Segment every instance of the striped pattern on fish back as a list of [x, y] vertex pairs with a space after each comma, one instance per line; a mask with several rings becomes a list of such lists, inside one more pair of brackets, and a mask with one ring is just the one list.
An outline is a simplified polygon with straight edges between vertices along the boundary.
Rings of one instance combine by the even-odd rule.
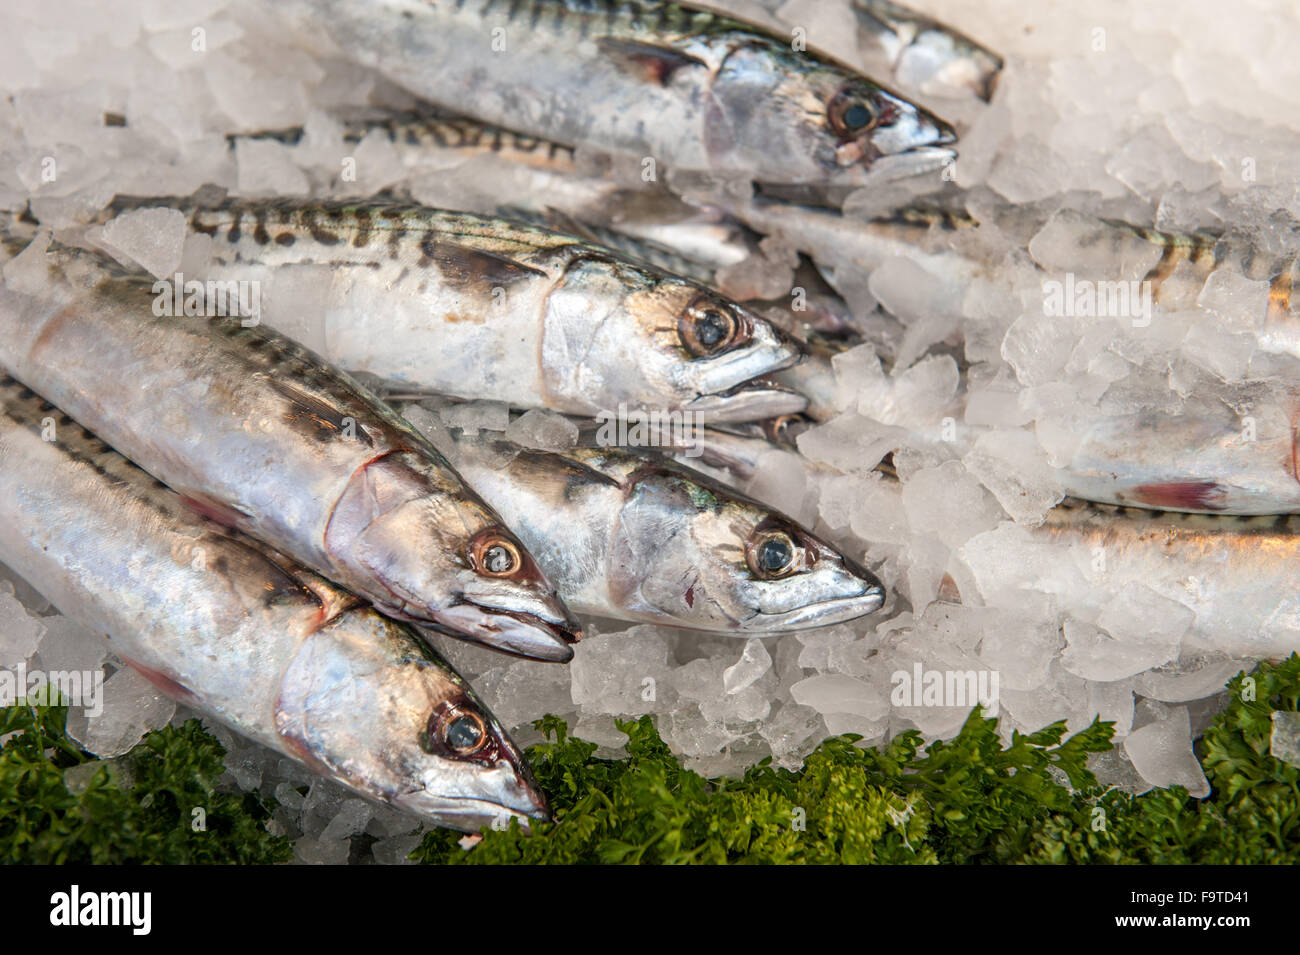
[[1157, 290], [1162, 282], [1171, 276], [1179, 264], [1184, 261], [1191, 264], [1202, 281], [1212, 272], [1220, 260], [1222, 235], [1206, 230], [1190, 233], [1175, 233], [1139, 226], [1113, 219], [1102, 219], [1106, 224], [1161, 248], [1161, 258], [1146, 274], [1144, 281], [1153, 284]]
[[48, 434], [71, 460], [118, 485], [137, 485], [142, 489], [146, 487], [158, 493], [140, 493], [135, 496], [140, 504], [162, 518], [170, 520], [180, 516], [191, 522], [202, 520], [184, 507], [179, 496], [52, 404], [11, 377], [0, 374], [0, 406], [6, 416], [44, 440]]
[[[660, 243], [628, 235], [615, 229], [584, 222], [571, 224], [570, 231], [581, 231], [584, 239], [594, 246], [611, 251], [637, 264], [689, 279], [703, 285], [713, 285], [715, 278], [714, 270]], [[546, 218], [520, 208], [507, 208], [500, 211], [512, 219], [544, 227], [548, 225]], [[564, 224], [559, 223], [563, 231]]]
[[464, 117], [434, 113], [408, 112], [372, 119], [351, 120], [344, 123], [344, 142], [355, 145], [376, 130], [381, 130], [393, 145], [497, 154], [510, 161], [528, 165], [541, 165], [557, 171], [575, 172], [575, 148], [538, 137], [533, 137]]
[[1194, 534], [1254, 536], [1300, 535], [1300, 515], [1224, 515], [1155, 510], [1119, 505], [1103, 504], [1067, 497], [1047, 514], [1045, 526], [1051, 528], [1064, 528], [1082, 525], [1100, 526], [1109, 523], [1122, 523], [1139, 533], [1190, 533]]
[[503, 219], [427, 208], [419, 205], [380, 200], [344, 201], [227, 199], [215, 204], [201, 204], [187, 198], [117, 197], [101, 218], [107, 219], [127, 211], [162, 206], [177, 209], [187, 216], [191, 230], [211, 236], [215, 244], [237, 245], [247, 240], [258, 246], [288, 246], [309, 242], [323, 251], [318, 261], [331, 262], [330, 250], [357, 249], [382, 250], [386, 258], [411, 260], [427, 264], [429, 245], [439, 241], [450, 241], [500, 256], [524, 258], [581, 245], [577, 239]]
[[[583, 39], [593, 36], [617, 36], [629, 39], [671, 41], [694, 37], [713, 37], [740, 30], [766, 36], [766, 31], [710, 11], [686, 5], [655, 0], [450, 0], [451, 6], [458, 11], [474, 13], [486, 20], [526, 26], [531, 31], [547, 31], [556, 36], [573, 35]], [[426, 0], [431, 6], [445, 5], [449, 0]]]
[[1162, 248], [1161, 258], [1143, 279], [1152, 284], [1157, 292], [1162, 282], [1171, 276], [1179, 264], [1185, 261], [1191, 264], [1203, 284], [1217, 268], [1230, 267], [1239, 270], [1243, 277], [1256, 281], [1267, 281], [1270, 286], [1268, 316], [1271, 321], [1286, 320], [1291, 314], [1294, 275], [1300, 263], [1300, 258], [1293, 254], [1268, 253], [1249, 239], [1212, 230], [1200, 230], [1190, 233], [1176, 233], [1135, 226], [1115, 220], [1103, 220], [1110, 224]]

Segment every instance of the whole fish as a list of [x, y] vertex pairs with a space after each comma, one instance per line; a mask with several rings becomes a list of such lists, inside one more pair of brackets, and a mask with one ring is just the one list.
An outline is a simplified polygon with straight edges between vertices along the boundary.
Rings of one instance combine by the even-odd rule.
[[871, 72], [882, 66], [889, 77], [901, 90], [926, 96], [949, 97], [973, 95], [985, 102], [991, 101], [1004, 64], [1001, 57], [963, 34], [931, 18], [888, 0], [853, 0], [852, 7], [858, 23], [860, 45], [864, 53], [862, 66]]
[[172, 292], [159, 293], [147, 278], [120, 274], [101, 255], [56, 247], [45, 254], [47, 290], [30, 295], [8, 284], [0, 291], [0, 367], [53, 402], [211, 516], [256, 537], [369, 600], [384, 612], [493, 647], [540, 659], [567, 660], [580, 630], [524, 547], [428, 442], [374, 396], [290, 339], [239, 318], [165, 315]]
[[516, 746], [469, 686], [406, 625], [387, 618], [345, 591], [288, 559], [198, 515], [178, 496], [12, 379], [2, 379], [0, 394], [0, 558], [72, 618], [107, 638], [111, 650], [174, 698], [364, 796], [410, 811], [438, 825], [474, 832], [498, 818], [546, 818], [545, 802]]
[[385, 203], [345, 203], [226, 201], [211, 208], [180, 199], [122, 199], [109, 212], [168, 205], [186, 212], [191, 234], [211, 235], [212, 257], [203, 279], [260, 281], [265, 301], [275, 302], [277, 286], [303, 274], [322, 301], [323, 321], [306, 327], [291, 295], [287, 312], [264, 311], [263, 319], [307, 342], [340, 367], [399, 383], [411, 391], [439, 392], [588, 416], [620, 408], [686, 411], [719, 420], [744, 420], [800, 411], [806, 400], [758, 377], [798, 361], [799, 343], [753, 312], [696, 283], [667, 274], [567, 236], [500, 219]]
[[774, 182], [854, 184], [937, 169], [952, 159], [955, 134], [946, 123], [867, 78], [815, 53], [797, 51], [795, 41], [711, 12], [662, 0], [521, 0], [509, 4], [496, 0], [301, 0], [281, 7], [295, 27], [319, 36], [354, 61], [376, 69], [425, 100], [489, 123], [569, 145], [591, 144], [608, 151], [655, 159], [678, 171], [695, 171]]
[[654, 452], [606, 447], [579, 448], [562, 452], [527, 450], [503, 441], [459, 434], [445, 448], [468, 479], [504, 513], [531, 547], [571, 607], [583, 613], [708, 631], [763, 633], [830, 625], [871, 613], [884, 604], [884, 591], [877, 579], [857, 563], [788, 518]]

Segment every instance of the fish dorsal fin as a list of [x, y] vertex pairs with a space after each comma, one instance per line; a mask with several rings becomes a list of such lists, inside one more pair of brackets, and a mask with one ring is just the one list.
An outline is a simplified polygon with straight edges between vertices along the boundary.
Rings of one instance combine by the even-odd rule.
[[703, 60], [674, 48], [637, 40], [614, 37], [602, 37], [597, 42], [601, 52], [625, 71], [646, 81], [665, 87], [679, 69], [706, 65]]

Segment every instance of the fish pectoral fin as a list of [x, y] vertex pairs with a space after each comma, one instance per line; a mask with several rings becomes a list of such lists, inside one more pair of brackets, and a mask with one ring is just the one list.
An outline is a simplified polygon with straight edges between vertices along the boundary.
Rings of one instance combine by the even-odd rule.
[[707, 65], [703, 60], [670, 47], [633, 40], [611, 37], [603, 37], [596, 41], [598, 46], [607, 57], [625, 71], [646, 81], [665, 87], [676, 71], [682, 68]]
[[546, 272], [497, 252], [476, 248], [444, 238], [427, 238], [421, 245], [424, 256], [438, 266], [446, 283], [464, 288], [480, 286], [506, 286], [517, 281], [533, 277], [546, 277]]

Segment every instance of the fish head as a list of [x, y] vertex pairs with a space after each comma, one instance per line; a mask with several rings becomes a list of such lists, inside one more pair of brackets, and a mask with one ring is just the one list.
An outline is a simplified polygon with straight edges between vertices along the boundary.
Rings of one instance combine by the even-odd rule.
[[406, 810], [438, 825], [471, 833], [501, 820], [548, 819], [546, 801], [516, 744], [464, 680], [407, 625], [385, 618], [368, 608], [356, 607], [339, 615], [308, 636], [285, 672], [275, 710], [276, 729], [286, 749], [318, 772], [333, 777], [357, 792]]
[[948, 146], [956, 141], [956, 133], [948, 123], [896, 93], [828, 59], [791, 50], [788, 46], [749, 43], [739, 44], [729, 53], [714, 79], [711, 90], [717, 113], [709, 128], [726, 130], [720, 140], [739, 140], [748, 151], [765, 151], [787, 157], [803, 171], [784, 180], [791, 183], [855, 186], [939, 170], [957, 155]]
[[564, 277], [548, 297], [542, 351], [545, 377], [556, 405], [574, 413], [614, 416], [625, 410], [691, 412], [719, 421], [768, 416], [802, 410], [807, 399], [760, 377], [798, 362], [803, 350], [795, 339], [756, 313], [698, 284], [628, 262], [602, 256], [581, 256], [569, 264]]
[[451, 465], [436, 471], [423, 455], [397, 451], [373, 461], [354, 476], [331, 518], [325, 542], [337, 560], [341, 555], [375, 585], [366, 592], [383, 612], [426, 625], [448, 634], [523, 657], [563, 663], [572, 658], [572, 644], [581, 638], [581, 629], [529, 552], [493, 511], [463, 484], [450, 479]]
[[686, 469], [668, 466], [649, 469], [632, 480], [620, 516], [614, 551], [619, 576], [614, 585], [624, 606], [650, 617], [669, 618], [681, 626], [716, 631], [770, 632], [830, 625], [873, 612], [883, 606], [885, 595], [880, 581], [858, 564], [787, 517]]

